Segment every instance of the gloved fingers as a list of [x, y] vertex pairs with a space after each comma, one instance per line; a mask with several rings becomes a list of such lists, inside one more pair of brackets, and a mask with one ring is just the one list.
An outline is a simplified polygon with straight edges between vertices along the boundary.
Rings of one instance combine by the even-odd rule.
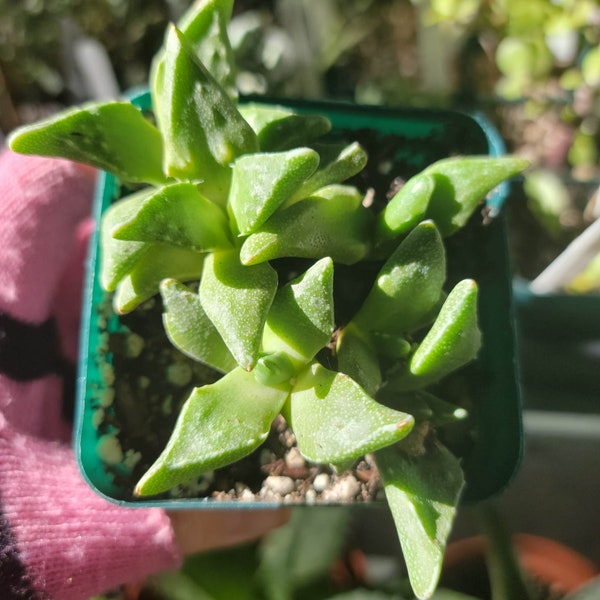
[[6, 149], [0, 156], [0, 242], [2, 249], [0, 253], [0, 312], [29, 323], [40, 323], [48, 318], [53, 307], [58, 285], [75, 246], [74, 234], [78, 224], [90, 214], [96, 172], [89, 167], [62, 160], [18, 155]]
[[76, 353], [79, 321], [84, 249], [90, 229], [89, 217], [96, 174], [90, 167], [62, 160], [24, 156], [6, 150], [0, 153], [0, 409], [17, 430], [51, 439], [64, 439], [66, 427], [60, 416], [65, 413], [63, 397], [70, 396], [66, 403], [72, 405], [71, 393], [74, 389]]

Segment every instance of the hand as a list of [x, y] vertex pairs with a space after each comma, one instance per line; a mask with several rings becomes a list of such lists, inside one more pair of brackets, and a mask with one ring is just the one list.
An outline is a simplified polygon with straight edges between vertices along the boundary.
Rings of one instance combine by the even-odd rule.
[[6, 150], [0, 154], [0, 366], [0, 512], [5, 518], [9, 531], [0, 531], [0, 555], [10, 550], [23, 565], [23, 579], [5, 583], [0, 575], [0, 597], [38, 593], [63, 600], [81, 600], [129, 581], [139, 581], [151, 573], [176, 567], [183, 554], [219, 548], [255, 539], [287, 520], [288, 510], [209, 510], [166, 513], [158, 509], [130, 509], [114, 505], [92, 492], [79, 473], [73, 453], [65, 443], [70, 439], [70, 422], [64, 419], [63, 399], [72, 388], [77, 350], [84, 256], [93, 223], [89, 217], [96, 173], [93, 169], [65, 161], [20, 156]]
[[171, 521], [179, 548], [185, 554], [191, 554], [204, 551], [218, 549], [256, 540], [272, 530], [286, 523], [290, 516], [290, 509], [285, 508], [275, 509], [253, 509], [243, 510], [221, 509], [212, 509], [196, 511], [180, 511], [167, 513]]

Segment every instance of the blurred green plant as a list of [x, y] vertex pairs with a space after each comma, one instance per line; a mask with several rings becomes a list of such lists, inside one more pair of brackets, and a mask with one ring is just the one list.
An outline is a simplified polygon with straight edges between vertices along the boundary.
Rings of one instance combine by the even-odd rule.
[[[351, 571], [352, 556], [358, 557], [363, 567], [366, 557], [351, 546], [352, 514], [347, 508], [331, 507], [294, 508], [290, 522], [255, 544], [194, 556], [187, 560], [180, 571], [151, 578], [146, 583], [145, 591], [157, 600], [292, 600], [409, 600], [414, 598], [400, 566], [375, 584], [373, 579], [363, 580], [367, 573]], [[438, 588], [431, 600], [469, 600], [466, 596]], [[346, 558], [351, 567], [345, 564]]]
[[[323, 0], [319, 2], [308, 0], [275, 0], [270, 11], [265, 7], [243, 12], [234, 18], [229, 28], [230, 37], [238, 68], [238, 86], [242, 92], [266, 94], [277, 97], [293, 97], [316, 98], [339, 93], [336, 85], [329, 85], [327, 79], [332, 69], [343, 65], [348, 54], [359, 44], [371, 35], [378, 20], [382, 4], [377, 0]], [[354, 93], [353, 89], [348, 90], [346, 81], [343, 93]]]
[[[393, 554], [368, 555], [360, 548], [360, 540], [354, 539], [354, 521], [358, 513], [339, 507], [294, 508], [290, 522], [255, 543], [189, 557], [179, 571], [151, 577], [144, 584], [138, 600], [283, 600], [415, 600], [400, 560]], [[494, 504], [485, 504], [479, 511], [482, 533], [489, 542], [486, 557], [492, 600], [548, 600], [548, 591], [522, 569], [512, 543], [511, 534]], [[565, 596], [563, 600], [594, 600], [600, 588], [599, 577], [582, 588]], [[470, 595], [440, 586], [430, 600], [478, 600]], [[470, 580], [459, 582], [469, 587]]]
[[595, 0], [572, 0], [561, 2], [538, 0], [523, 2], [516, 0], [412, 0], [416, 5], [421, 6], [425, 26], [438, 26], [441, 32], [446, 28], [458, 29], [465, 38], [475, 36], [493, 57], [498, 73], [495, 90], [499, 97], [511, 101], [526, 100], [539, 108], [553, 105], [561, 107], [562, 120], [576, 128], [567, 160], [574, 167], [596, 167], [598, 160], [598, 123], [600, 116], [600, 7]]

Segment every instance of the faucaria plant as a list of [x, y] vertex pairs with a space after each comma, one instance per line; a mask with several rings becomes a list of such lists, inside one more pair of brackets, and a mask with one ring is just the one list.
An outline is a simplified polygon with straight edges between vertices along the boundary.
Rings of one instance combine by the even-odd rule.
[[[475, 359], [481, 343], [477, 320], [477, 282], [467, 279], [446, 290], [445, 239], [464, 225], [489, 191], [527, 166], [518, 158], [465, 157], [440, 160], [406, 182], [381, 211], [368, 208], [364, 191], [345, 182], [364, 168], [368, 156], [359, 144], [328, 142], [329, 119], [265, 105], [238, 102], [226, 28], [233, 0], [204, 0], [194, 5], [178, 26], [171, 26], [150, 73], [153, 108], [150, 118], [125, 100], [85, 105], [16, 132], [9, 141], [14, 151], [66, 157], [113, 172], [131, 193], [109, 207], [101, 222], [102, 286], [113, 295], [115, 311], [128, 313], [159, 292], [162, 299], [164, 327], [169, 340], [183, 353], [223, 373], [217, 383], [195, 387], [183, 407], [166, 448], [135, 488], [139, 497], [158, 494], [208, 471], [231, 464], [255, 450], [267, 437], [273, 420], [282, 413], [295, 435], [300, 453], [309, 461], [345, 468], [367, 453], [374, 454], [404, 550], [413, 588], [420, 599], [430, 597], [438, 580], [444, 548], [464, 482], [459, 460], [437, 439], [436, 428], [461, 417], [463, 411], [428, 392], [426, 388]], [[339, 306], [334, 306], [334, 279], [337, 265], [355, 266], [365, 261], [381, 267], [355, 315], [338, 323]], [[304, 259], [310, 263], [307, 271], [292, 276], [281, 259]], [[359, 269], [348, 277], [361, 277]]]

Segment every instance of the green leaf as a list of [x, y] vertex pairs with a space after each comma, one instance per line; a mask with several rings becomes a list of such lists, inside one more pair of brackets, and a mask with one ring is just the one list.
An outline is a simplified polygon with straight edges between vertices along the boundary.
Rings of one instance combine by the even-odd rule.
[[366, 256], [369, 250], [372, 216], [368, 210], [361, 205], [362, 196], [355, 188], [338, 185], [333, 185], [322, 189], [312, 197], [300, 201], [284, 209], [280, 209], [262, 226], [245, 240], [240, 252], [242, 262], [249, 265], [284, 257], [320, 258], [327, 256], [342, 264], [353, 264]]
[[337, 366], [339, 371], [348, 375], [362, 387], [369, 395], [373, 396], [380, 386], [382, 377], [379, 362], [371, 341], [365, 338], [354, 325], [351, 323], [340, 331], [336, 343]]
[[440, 575], [445, 548], [455, 515], [457, 506], [464, 483], [463, 472], [457, 459], [443, 446], [434, 440], [426, 440], [423, 453], [417, 456], [409, 456], [399, 446], [389, 447], [376, 452], [376, 459], [384, 484], [385, 494], [398, 532], [412, 587], [418, 599], [428, 599], [434, 593]]
[[402, 389], [407, 390], [419, 388], [442, 378], [475, 359], [481, 345], [481, 334], [478, 326], [477, 309], [478, 286], [473, 280], [463, 280], [452, 289], [442, 307], [436, 320], [410, 359], [407, 368], [390, 377], [390, 381], [398, 390]]
[[194, 389], [181, 411], [170, 439], [162, 453], [136, 486], [135, 494], [142, 496], [158, 494], [201, 474], [233, 463], [247, 455], [263, 443], [269, 432], [272, 421], [279, 413], [288, 395], [288, 390], [265, 386], [256, 382], [254, 375], [240, 368], [236, 368], [215, 383]]
[[326, 117], [318, 115], [302, 115], [296, 114], [290, 110], [282, 107], [249, 103], [240, 107], [239, 111], [251, 126], [257, 135], [261, 152], [277, 152], [305, 146], [329, 132], [331, 128], [331, 123]]
[[324, 507], [295, 507], [290, 519], [286, 525], [270, 533], [262, 540], [259, 548], [260, 554], [260, 567], [258, 575], [266, 593], [266, 598], [270, 600], [304, 597], [301, 593], [306, 587], [327, 577], [334, 562], [340, 555], [343, 549], [350, 521], [350, 513], [345, 508], [328, 506]]
[[[178, 573], [197, 585], [201, 591], [195, 596], [191, 596], [190, 600], [257, 600], [260, 596], [259, 583], [255, 574], [260, 566], [257, 543], [246, 543], [240, 545], [209, 551], [200, 552], [186, 557], [183, 565]], [[164, 600], [180, 600], [171, 598], [170, 594], [174, 588], [162, 586]], [[160, 575], [159, 582], [163, 579], [165, 575]]]
[[289, 203], [306, 198], [326, 186], [341, 183], [358, 173], [365, 167], [368, 159], [366, 151], [356, 142], [346, 146], [332, 145], [316, 145], [315, 147], [319, 153], [320, 159], [319, 169], [302, 186], [293, 196]]
[[218, 332], [204, 311], [199, 296], [191, 291], [187, 286], [174, 279], [166, 279], [161, 282], [160, 289], [163, 302], [163, 321], [166, 333], [173, 345], [188, 356], [223, 372], [228, 372], [234, 369], [237, 364]]
[[297, 369], [287, 353], [281, 352], [274, 352], [267, 354], [263, 354], [258, 360], [254, 369], [254, 374], [258, 382], [267, 385], [277, 385], [291, 381], [295, 374]]
[[[258, 143], [255, 134], [240, 114], [232, 101], [196, 56], [193, 50], [180, 32], [172, 26], [167, 35], [164, 62], [157, 68], [155, 82], [155, 111], [159, 127], [164, 139], [165, 169], [169, 176], [185, 180], [198, 180], [204, 182], [200, 190], [212, 200], [220, 204], [225, 203], [230, 181], [230, 163], [242, 154], [257, 151]], [[181, 123], [185, 123], [187, 127], [181, 127]]]
[[9, 145], [14, 152], [64, 158], [89, 164], [112, 173], [125, 182], [161, 184], [167, 180], [162, 170], [163, 146], [160, 132], [130, 102], [91, 103], [62, 112], [46, 120], [17, 129], [9, 138]]
[[124, 219], [112, 229], [113, 237], [120, 240], [156, 242], [173, 245], [201, 252], [227, 249], [233, 247], [229, 235], [229, 225], [224, 210], [200, 194], [196, 185], [189, 183], [176, 183], [161, 188], [148, 195], [129, 219]]
[[347, 375], [331, 371], [314, 362], [300, 374], [291, 394], [289, 408], [290, 424], [296, 436], [301, 453], [311, 462], [338, 464], [353, 460], [367, 453], [397, 442], [409, 433], [414, 423], [413, 416], [390, 409], [375, 401], [354, 381]]
[[428, 167], [422, 174], [432, 176], [436, 186], [427, 208], [426, 218], [434, 220], [443, 237], [447, 237], [465, 225], [476, 208], [495, 187], [505, 180], [518, 174], [529, 166], [529, 161], [518, 157], [507, 156], [503, 157], [467, 157], [443, 159]]
[[417, 391], [405, 393], [399, 392], [395, 390], [393, 385], [384, 385], [376, 396], [378, 400], [393, 408], [410, 414], [414, 416], [416, 422], [428, 421], [435, 426], [441, 426], [466, 419], [468, 415], [467, 411], [463, 408], [439, 398], [432, 394], [425, 391]]
[[477, 303], [478, 291], [477, 284], [472, 280], [463, 280], [454, 287], [443, 306], [434, 324], [415, 352], [410, 363], [411, 372], [418, 376], [432, 376], [439, 377], [453, 371], [474, 359], [481, 345], [481, 336], [477, 321]]
[[204, 256], [194, 251], [158, 243], [116, 240], [113, 236], [113, 231], [132, 218], [139, 211], [153, 191], [144, 190], [129, 196], [110, 206], [104, 213], [101, 223], [101, 254], [100, 283], [106, 291], [117, 291], [113, 300], [115, 310], [120, 313], [129, 312], [147, 299], [158, 293], [158, 287], [162, 279], [172, 277], [183, 280], [199, 279], [202, 271]]
[[122, 223], [135, 215], [145, 200], [152, 191], [144, 190], [132, 194], [109, 206], [102, 216], [100, 229], [101, 245], [101, 260], [100, 279], [102, 287], [107, 291], [114, 291], [119, 281], [124, 278], [127, 274], [148, 250], [153, 245], [145, 242], [126, 242], [114, 239], [112, 234], [114, 229]]
[[277, 289], [277, 275], [274, 269], [268, 264], [245, 266], [241, 264], [236, 251], [227, 251], [207, 255], [200, 285], [200, 298], [205, 311], [240, 366], [249, 370], [253, 368], [258, 358], [261, 340], [266, 319]]
[[181, 31], [199, 59], [232, 100], [237, 100], [237, 89], [235, 83], [235, 61], [227, 32], [227, 26], [230, 22], [233, 8], [234, 0], [200, 0], [192, 3], [189, 9], [177, 22], [178, 29]]
[[393, 197], [379, 216], [376, 225], [376, 238], [378, 245], [406, 234], [416, 226], [425, 216], [427, 208], [435, 187], [435, 182], [432, 176], [420, 174], [409, 179], [406, 183]]
[[203, 269], [204, 255], [186, 249], [160, 244], [151, 244], [135, 263], [118, 285], [113, 300], [113, 305], [116, 312], [123, 314], [130, 312], [146, 300], [158, 293], [160, 282], [166, 278], [173, 278], [184, 281], [190, 281], [199, 279]]
[[380, 332], [371, 332], [370, 337], [375, 348], [376, 353], [381, 356], [397, 359], [404, 358], [410, 354], [412, 347], [411, 343], [402, 336]]
[[240, 157], [233, 165], [231, 189], [229, 196], [229, 206], [234, 217], [240, 234], [246, 235], [254, 231], [268, 219], [302, 184], [318, 167], [319, 157], [315, 151], [308, 148], [299, 148], [285, 152], [267, 153], [257, 153]]
[[302, 275], [278, 290], [268, 315], [263, 340], [263, 349], [267, 352], [283, 352], [289, 356], [298, 368], [311, 360], [330, 340], [335, 328], [333, 297], [333, 263], [330, 258], [324, 258], [316, 263]]
[[600, 87], [600, 50], [597, 46], [588, 50], [582, 59], [581, 72], [586, 85], [596, 89]]
[[430, 317], [432, 311], [438, 304], [446, 276], [445, 250], [442, 239], [435, 224], [431, 221], [425, 221], [418, 225], [402, 242], [382, 267], [370, 292], [352, 321], [363, 331], [376, 331], [384, 333], [401, 335], [412, 331], [422, 326]]

